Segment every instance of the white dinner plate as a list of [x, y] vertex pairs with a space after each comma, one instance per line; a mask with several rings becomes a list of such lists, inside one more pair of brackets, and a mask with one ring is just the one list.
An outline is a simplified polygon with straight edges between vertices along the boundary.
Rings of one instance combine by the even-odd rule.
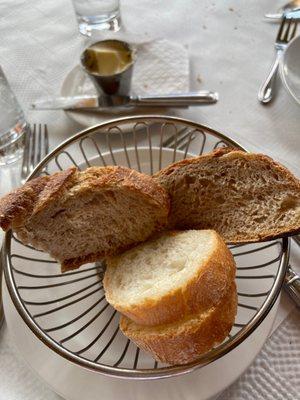
[[[70, 362], [50, 349], [34, 335], [23, 321], [14, 307], [5, 287], [4, 294], [4, 307], [9, 331], [23, 357], [36, 373], [55, 391], [68, 400], [94, 400], [100, 396], [106, 400], [114, 400], [118, 399], [127, 400], [137, 399], [142, 400], [158, 399], [173, 400], [180, 394], [180, 400], [207, 400], [217, 395], [237, 379], [251, 363], [260, 350], [268, 336], [275, 318], [278, 301], [264, 321], [243, 343], [223, 357], [200, 369], [188, 374], [171, 378], [153, 381], [139, 381], [105, 376], [91, 371]], [[261, 257], [274, 258], [277, 250], [273, 247], [266, 249], [266, 253], [258, 256], [260, 261], [255, 260], [256, 255], [251, 252], [239, 256], [239, 263], [250, 265], [263, 262]], [[238, 282], [241, 291], [247, 291], [245, 286], [254, 284], [259, 285], [264, 284], [265, 279], [260, 279], [259, 283], [243, 279]], [[125, 162], [123, 151], [115, 151], [114, 155], [118, 164], [122, 166]], [[147, 161], [148, 149], [140, 150], [142, 167], [150, 165]], [[164, 156], [169, 156], [165, 163], [170, 164], [173, 153], [172, 150], [165, 149]], [[239, 319], [247, 319], [247, 308], [239, 310]], [[70, 310], [64, 308], [64, 318], [70, 320], [74, 317]], [[153, 164], [157, 162], [159, 154], [153, 147]], [[100, 296], [96, 292], [91, 300], [92, 304]], [[95, 331], [88, 334], [94, 337], [98, 332], [98, 327], [94, 326]], [[76, 303], [76, 313], [80, 312], [81, 303]], [[47, 323], [51, 325], [51, 317], [52, 313], [46, 317]], [[36, 296], [38, 291], [31, 291], [27, 296]], [[97, 164], [98, 158], [90, 160], [91, 165]], [[22, 264], [26, 264], [26, 260], [21, 260]], [[54, 295], [49, 291], [49, 298]], [[132, 150], [128, 149], [129, 157]], [[53, 264], [48, 267], [53, 269]], [[107, 157], [104, 152], [103, 157]], [[113, 360], [115, 356], [112, 352]], [[272, 265], [268, 268], [272, 269]]]
[[3, 282], [3, 295], [4, 309], [9, 332], [21, 355], [36, 374], [53, 390], [67, 400], [93, 400], [100, 398], [107, 400], [130, 400], [134, 399], [145, 400], [161, 399], [166, 400], [173, 400], [179, 398], [183, 400], [206, 400], [214, 398], [237, 379], [247, 368], [257, 355], [267, 338], [274, 322], [279, 302], [279, 298], [270, 312], [258, 328], [240, 345], [228, 354], [214, 362], [192, 373], [177, 377], [154, 381], [137, 381], [108, 377], [90, 371], [68, 361], [51, 350], [36, 337], [20, 317], [11, 300], [6, 287]]
[[[135, 108], [133, 107], [129, 109], [127, 108], [111, 108], [111, 112], [104, 112], [70, 111], [66, 111], [66, 114], [73, 120], [85, 127], [89, 127], [110, 120], [119, 116], [126, 116], [135, 115], [141, 112], [141, 108]], [[69, 72], [64, 81], [61, 88], [61, 96], [91, 95], [97, 94], [96, 90], [92, 82], [88, 76], [78, 64]], [[143, 115], [164, 115], [162, 114], [173, 115], [172, 110], [164, 107], [159, 107], [153, 108], [143, 107], [142, 110]]]
[[281, 77], [285, 87], [292, 97], [300, 104], [300, 35], [291, 41], [287, 47], [281, 59], [280, 66], [280, 71]]

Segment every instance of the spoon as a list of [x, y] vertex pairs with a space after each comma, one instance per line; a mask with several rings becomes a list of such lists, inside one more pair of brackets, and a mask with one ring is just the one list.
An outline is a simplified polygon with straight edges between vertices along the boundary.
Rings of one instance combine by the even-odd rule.
[[277, 13], [269, 13], [265, 14], [265, 18], [275, 20], [279, 20], [282, 18], [283, 14], [294, 10], [295, 9], [300, 7], [300, 0], [292, 0], [280, 8], [278, 9]]

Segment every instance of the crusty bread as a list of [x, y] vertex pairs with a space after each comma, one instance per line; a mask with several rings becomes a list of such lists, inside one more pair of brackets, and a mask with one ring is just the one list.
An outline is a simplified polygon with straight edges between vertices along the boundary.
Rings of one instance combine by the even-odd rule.
[[169, 166], [156, 174], [154, 178], [168, 190], [171, 201], [171, 210], [169, 220], [169, 229], [214, 229], [220, 233], [227, 242], [236, 243], [251, 242], [272, 239], [283, 236], [300, 233], [300, 181], [291, 174], [287, 169], [266, 156], [259, 154], [246, 153], [235, 149], [224, 148], [205, 155], [181, 161]]
[[93, 167], [81, 172], [73, 168], [45, 177], [37, 178], [11, 193], [0, 200], [0, 226], [5, 230], [12, 228], [23, 242], [47, 252], [61, 263], [63, 271], [76, 268], [85, 263], [95, 261], [109, 255], [113, 255], [135, 244], [145, 240], [154, 232], [163, 228], [166, 223], [169, 210], [169, 200], [166, 191], [150, 177], [124, 167]]
[[122, 332], [142, 349], [151, 353], [156, 360], [173, 365], [178, 364], [185, 364], [194, 361], [202, 354], [208, 352], [211, 348], [220, 343], [226, 338], [230, 331], [234, 322], [237, 308], [237, 296], [235, 283], [233, 282], [225, 296], [216, 304], [205, 311], [192, 316], [188, 316], [183, 320], [170, 324], [150, 327], [136, 324], [126, 317], [121, 316], [120, 325]]
[[214, 230], [191, 230], [190, 231], [166, 232], [155, 238], [139, 245], [118, 256], [107, 258], [107, 267], [103, 283], [107, 300], [112, 306], [138, 324], [149, 326], [170, 323], [183, 318], [187, 315], [203, 312], [220, 301], [230, 286], [235, 276], [235, 265], [233, 257], [222, 239]]

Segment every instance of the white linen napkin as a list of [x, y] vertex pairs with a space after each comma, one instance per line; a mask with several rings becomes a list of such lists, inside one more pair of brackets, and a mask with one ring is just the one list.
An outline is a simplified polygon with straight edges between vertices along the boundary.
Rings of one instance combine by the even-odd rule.
[[147, 43], [137, 45], [137, 59], [134, 68], [132, 83], [132, 92], [138, 95], [155, 94], [163, 94], [185, 92], [189, 91], [189, 66], [187, 49], [180, 44], [166, 40], [158, 40]]
[[297, 390], [300, 378], [300, 366], [299, 362], [300, 356], [300, 342], [299, 329], [300, 325], [299, 318], [299, 310], [295, 309], [292, 313], [271, 336], [264, 346], [261, 352], [254, 362], [242, 377], [221, 395], [217, 400], [295, 400], [300, 399], [300, 395]]

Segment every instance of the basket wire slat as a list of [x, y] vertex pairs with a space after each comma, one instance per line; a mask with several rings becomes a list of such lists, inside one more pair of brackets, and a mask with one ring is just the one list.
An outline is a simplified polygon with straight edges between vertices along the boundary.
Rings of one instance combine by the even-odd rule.
[[[90, 325], [108, 308], [109, 304], [107, 303], [98, 311], [96, 315], [92, 318], [84, 325], [79, 329], [70, 335], [60, 340], [60, 343], [64, 343], [64, 342], [68, 341], [73, 338], [79, 334], [83, 331]], [[86, 314], [86, 310], [84, 314], [85, 316]], [[81, 354], [79, 353], [77, 352], [77, 354]], [[88, 349], [89, 347], [85, 348]], [[74, 322], [76, 321], [71, 321]], [[99, 337], [101, 337], [100, 335]]]
[[[270, 310], [279, 293], [288, 263], [289, 244], [287, 238], [265, 243], [234, 245], [229, 246], [237, 264], [238, 312], [234, 327], [224, 342], [192, 363], [180, 366], [168, 366], [157, 362], [140, 350], [121, 333], [118, 324], [118, 314], [106, 301], [103, 290], [102, 281], [105, 270], [104, 263], [89, 264], [78, 270], [63, 274], [59, 273], [59, 265], [45, 254], [29, 245], [24, 245], [10, 232], [6, 234], [3, 257], [7, 285], [13, 301], [21, 316], [34, 333], [48, 346], [62, 356], [88, 369], [116, 377], [138, 379], [156, 379], [179, 375], [203, 366], [225, 354], [243, 341], [262, 321]], [[125, 118], [113, 121], [82, 131], [62, 144], [44, 159], [33, 172], [30, 178], [74, 166], [81, 169], [91, 166], [124, 165], [151, 174], [175, 161], [200, 154], [223, 146], [242, 147], [220, 133], [202, 125], [174, 117], [142, 116]]]
[[[50, 332], [56, 331], [58, 330], [66, 327], [77, 321], [88, 313], [105, 299], [105, 296], [102, 296], [101, 298], [94, 303], [86, 310], [71, 320], [65, 323], [54, 327], [44, 330], [49, 333]], [[90, 293], [89, 292], [88, 296], [96, 292], [94, 291]], [[97, 291], [99, 290], [97, 287]], [[101, 313], [101, 310], [100, 311]]]

